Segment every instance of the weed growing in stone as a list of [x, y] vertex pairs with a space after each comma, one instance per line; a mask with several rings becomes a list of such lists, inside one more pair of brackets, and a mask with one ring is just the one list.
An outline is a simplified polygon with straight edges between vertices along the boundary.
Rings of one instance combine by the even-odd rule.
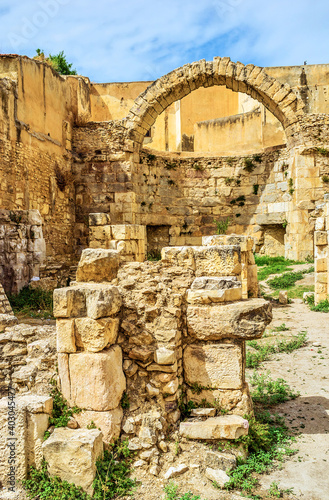
[[129, 409], [130, 407], [129, 397], [127, 393], [125, 391], [121, 399], [121, 407], [124, 409]]
[[69, 408], [68, 403], [59, 390], [56, 386], [50, 391], [50, 395], [53, 399], [53, 408], [51, 416], [49, 419], [49, 425], [53, 425], [56, 427], [66, 427], [70, 419], [73, 415], [82, 411], [82, 409], [76, 406]]
[[93, 483], [94, 491], [93, 500], [107, 500], [124, 496], [131, 495], [136, 486], [136, 481], [129, 478], [131, 463], [131, 452], [128, 448], [128, 441], [124, 440], [123, 442], [118, 441], [110, 445], [110, 449], [104, 451], [104, 457], [96, 461], [96, 477]]
[[258, 270], [258, 281], [266, 280], [265, 279], [272, 274], [280, 274], [285, 271], [291, 269], [291, 265], [303, 264], [306, 262], [300, 261], [296, 261], [284, 258], [280, 256], [276, 257], [263, 256], [255, 255], [255, 263], [262, 268]]
[[213, 222], [216, 224], [217, 227], [216, 230], [216, 234], [226, 234], [228, 228], [231, 222], [231, 220], [228, 216], [228, 218], [221, 220], [215, 220], [215, 218]]

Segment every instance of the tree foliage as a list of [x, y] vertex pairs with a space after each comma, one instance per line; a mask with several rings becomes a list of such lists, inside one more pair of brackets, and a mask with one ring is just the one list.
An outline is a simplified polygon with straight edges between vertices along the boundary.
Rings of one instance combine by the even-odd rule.
[[68, 62], [64, 53], [64, 50], [55, 55], [49, 54], [47, 57], [42, 49], [36, 49], [37, 55], [35, 59], [43, 61], [50, 65], [50, 66], [60, 74], [65, 75], [76, 75], [77, 71], [74, 69], [72, 69], [73, 64]]

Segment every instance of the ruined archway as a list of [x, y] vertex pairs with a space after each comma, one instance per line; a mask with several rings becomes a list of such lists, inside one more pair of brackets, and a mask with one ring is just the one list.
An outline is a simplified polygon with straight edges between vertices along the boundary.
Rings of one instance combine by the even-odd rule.
[[304, 114], [303, 110], [304, 104], [287, 83], [283, 84], [266, 73], [264, 69], [251, 64], [245, 65], [239, 62], [235, 63], [227, 57], [222, 58], [217, 57], [212, 61], [208, 62], [204, 60], [185, 65], [160, 78], [148, 87], [136, 100], [124, 122], [130, 138], [134, 140], [138, 150], [142, 147], [144, 136], [157, 118], [169, 105], [201, 87], [210, 87], [216, 85], [225, 85], [228, 89], [247, 94], [264, 105], [281, 123], [285, 131], [289, 146], [296, 141], [297, 123], [299, 118]]

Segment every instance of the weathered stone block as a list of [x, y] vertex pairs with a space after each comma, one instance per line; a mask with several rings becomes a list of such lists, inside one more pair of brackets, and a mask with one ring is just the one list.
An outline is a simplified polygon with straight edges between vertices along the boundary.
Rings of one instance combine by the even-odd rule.
[[73, 416], [81, 428], [86, 428], [93, 422], [96, 426], [102, 433], [102, 439], [105, 444], [110, 444], [115, 440], [119, 438], [121, 430], [121, 424], [123, 416], [123, 410], [121, 406], [113, 410], [107, 411], [83, 411]]
[[187, 346], [184, 351], [183, 358], [185, 377], [185, 382], [192, 386], [196, 384], [203, 387], [229, 389], [239, 389], [243, 386], [242, 347], [232, 344], [210, 344], [204, 345], [198, 344]]
[[48, 464], [48, 470], [51, 476], [57, 476], [66, 481], [82, 487], [88, 494], [93, 495], [93, 489], [92, 484], [96, 474], [96, 461], [103, 453], [102, 433], [97, 429], [88, 430], [82, 429], [55, 428], [55, 430], [42, 446], [45, 459]]
[[104, 318], [96, 320], [89, 318], [79, 318], [75, 320], [75, 329], [76, 343], [78, 347], [83, 347], [84, 350], [92, 352], [97, 352], [103, 350], [108, 345], [114, 344], [117, 338], [119, 325], [119, 318]]
[[315, 271], [316, 273], [327, 272], [328, 268], [328, 259], [326, 258], [319, 258], [314, 260], [316, 261], [314, 262], [315, 266]]
[[223, 416], [210, 418], [204, 421], [194, 421], [180, 422], [179, 434], [184, 437], [188, 437], [191, 439], [210, 440], [225, 439], [237, 439], [240, 437], [248, 434], [249, 425], [248, 421], [241, 417], [236, 415], [227, 415]]
[[206, 340], [217, 340], [227, 337], [247, 339], [259, 338], [272, 319], [272, 311], [271, 304], [265, 300], [256, 298], [231, 304], [216, 305], [210, 306], [188, 306], [187, 311], [187, 317], [188, 335], [191, 339]]
[[114, 250], [102, 249], [84, 249], [81, 256], [77, 271], [77, 282], [87, 282], [91, 281], [96, 282], [110, 281], [116, 277], [120, 260], [118, 252]]
[[328, 244], [327, 232], [325, 231], [315, 231], [314, 234], [314, 241], [315, 245], [319, 246], [323, 246]]
[[198, 247], [193, 247], [194, 252], [196, 275], [199, 276], [220, 276], [239, 275], [241, 272], [241, 252], [239, 246], [235, 245], [214, 245], [216, 246]]
[[69, 355], [70, 393], [70, 402], [71, 406], [76, 405], [87, 410], [106, 411], [114, 409], [118, 407], [123, 393], [126, 387], [126, 381], [122, 367], [122, 354], [120, 346], [116, 345], [106, 350], [96, 353], [82, 352]]
[[241, 287], [241, 281], [238, 281], [237, 276], [231, 276], [227, 277], [199, 277], [194, 280], [191, 286], [191, 290], [195, 291], [196, 290], [224, 290], [233, 288], [237, 288]]
[[62, 353], [69, 353], [76, 352], [75, 338], [75, 334], [74, 319], [58, 319], [56, 322], [57, 344], [57, 352]]
[[113, 286], [105, 286], [100, 288], [86, 288], [86, 305], [87, 315], [89, 318], [96, 319], [104, 317], [111, 316], [115, 314], [120, 310], [122, 303], [122, 299], [119, 291], [117, 287]]
[[109, 225], [111, 221], [111, 219], [110, 214], [104, 213], [90, 213], [89, 216], [89, 227], [96, 226], [102, 226]]
[[237, 301], [242, 299], [242, 287], [237, 288], [233, 288], [220, 290], [189, 290], [187, 294], [187, 302], [191, 304], [207, 304], [216, 303]]
[[73, 287], [69, 287], [57, 289], [54, 290], [53, 301], [53, 313], [55, 317], [60, 318], [66, 318], [77, 317], [86, 315], [86, 306], [85, 295], [84, 290], [78, 287], [74, 286]]
[[111, 225], [112, 231], [113, 239], [118, 240], [141, 240], [146, 239], [146, 226], [138, 225], [129, 225]]
[[168, 349], [164, 347], [161, 347], [155, 351], [154, 359], [155, 363], [159, 364], [160, 365], [168, 365], [173, 364], [176, 360], [176, 355], [175, 351]]
[[219, 469], [215, 469], [208, 467], [207, 467], [205, 471], [205, 475], [210, 481], [215, 482], [221, 487], [224, 487], [226, 483], [230, 482], [230, 477], [223, 470]]

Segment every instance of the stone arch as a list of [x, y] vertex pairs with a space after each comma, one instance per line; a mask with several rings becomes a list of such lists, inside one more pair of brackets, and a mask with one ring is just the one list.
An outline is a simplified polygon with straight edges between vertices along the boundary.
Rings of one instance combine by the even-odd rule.
[[138, 150], [142, 146], [145, 135], [161, 113], [172, 103], [179, 100], [200, 87], [210, 87], [216, 85], [224, 85], [229, 89], [247, 94], [264, 105], [281, 123], [286, 133], [288, 144], [296, 143], [296, 137], [299, 130], [298, 121], [303, 114], [304, 103], [295, 93], [287, 83], [283, 84], [266, 73], [264, 69], [251, 64], [245, 65], [239, 62], [235, 63], [231, 61], [229, 57], [215, 57], [213, 61], [200, 60], [191, 64], [187, 64], [173, 71], [157, 80], [138, 96], [124, 121], [124, 125], [127, 130], [129, 138], [134, 140]]

